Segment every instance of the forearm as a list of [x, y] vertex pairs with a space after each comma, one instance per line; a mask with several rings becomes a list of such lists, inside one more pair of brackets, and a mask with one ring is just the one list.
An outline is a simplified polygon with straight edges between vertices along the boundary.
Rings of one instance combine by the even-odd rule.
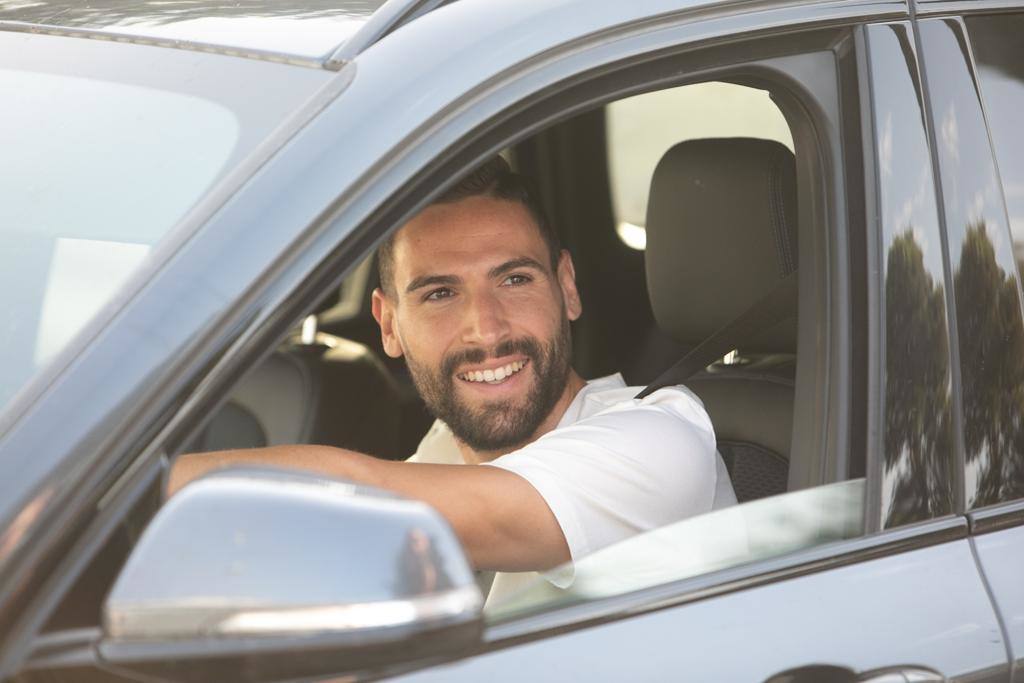
[[191, 481], [213, 471], [234, 465], [266, 465], [303, 470], [326, 476], [346, 479], [388, 490], [425, 502], [437, 509], [451, 524], [476, 568], [506, 571], [543, 570], [569, 559], [568, 547], [557, 522], [544, 501], [528, 482], [517, 475], [497, 468], [479, 466], [419, 464], [387, 461], [347, 450], [325, 446], [293, 445], [182, 455], [174, 462], [168, 480], [167, 495], [171, 496]]
[[288, 445], [253, 449], [241, 449], [182, 455], [174, 461], [169, 474], [166, 493], [168, 498], [189, 482], [210, 472], [234, 465], [253, 465], [274, 466], [298, 469], [326, 476], [355, 480], [361, 483], [378, 486], [382, 485], [372, 465], [373, 458], [356, 452], [325, 446], [301, 445]]

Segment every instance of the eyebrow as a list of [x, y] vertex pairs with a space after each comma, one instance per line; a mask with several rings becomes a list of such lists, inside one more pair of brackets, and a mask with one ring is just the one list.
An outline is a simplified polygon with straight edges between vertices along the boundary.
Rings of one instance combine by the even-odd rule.
[[427, 275], [414, 278], [407, 286], [405, 292], [410, 293], [421, 288], [434, 285], [453, 285], [461, 283], [461, 279], [453, 275]]
[[[499, 277], [513, 270], [521, 268], [530, 268], [546, 272], [542, 264], [531, 257], [519, 257], [505, 262], [488, 270], [488, 277], [492, 279]], [[443, 285], [447, 286], [460, 284], [462, 279], [454, 275], [435, 275], [416, 276], [406, 287], [406, 293], [411, 293], [419, 289], [430, 286]]]
[[536, 260], [530, 257], [520, 257], [520, 258], [509, 260], [491, 269], [488, 273], [488, 277], [493, 278], [499, 277], [513, 270], [521, 268], [531, 268], [542, 272], [546, 272], [544, 266]]

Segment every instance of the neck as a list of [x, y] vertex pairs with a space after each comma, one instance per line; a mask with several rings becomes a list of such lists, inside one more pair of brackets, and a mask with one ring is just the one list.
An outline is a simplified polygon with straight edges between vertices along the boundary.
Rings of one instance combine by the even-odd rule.
[[573, 400], [586, 383], [574, 370], [570, 369], [568, 380], [565, 388], [558, 400], [546, 418], [530, 437], [521, 444], [505, 449], [490, 451], [482, 451], [474, 449], [467, 445], [456, 437], [456, 441], [464, 460], [468, 464], [478, 464], [491, 461], [499, 457], [531, 443], [556, 427], [560, 421]]

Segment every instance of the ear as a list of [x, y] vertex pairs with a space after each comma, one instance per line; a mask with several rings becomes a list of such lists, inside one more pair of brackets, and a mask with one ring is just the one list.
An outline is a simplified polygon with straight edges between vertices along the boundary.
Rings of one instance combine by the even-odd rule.
[[371, 306], [373, 315], [381, 329], [382, 345], [386, 354], [393, 358], [401, 357], [403, 352], [396, 326], [394, 303], [379, 287], [373, 291]]
[[582, 305], [576, 285], [574, 267], [571, 256], [567, 250], [563, 249], [559, 256], [557, 272], [557, 277], [564, 301], [568, 319], [573, 321], [579, 318], [582, 313]]

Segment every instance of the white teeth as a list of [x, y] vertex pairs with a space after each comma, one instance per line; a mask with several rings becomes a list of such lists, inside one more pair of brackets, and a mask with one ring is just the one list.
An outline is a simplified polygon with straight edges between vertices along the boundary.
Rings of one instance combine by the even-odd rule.
[[472, 382], [478, 382], [499, 383], [508, 377], [522, 369], [525, 365], [527, 361], [517, 361], [492, 370], [490, 369], [482, 371], [470, 371], [459, 375], [460, 379]]

